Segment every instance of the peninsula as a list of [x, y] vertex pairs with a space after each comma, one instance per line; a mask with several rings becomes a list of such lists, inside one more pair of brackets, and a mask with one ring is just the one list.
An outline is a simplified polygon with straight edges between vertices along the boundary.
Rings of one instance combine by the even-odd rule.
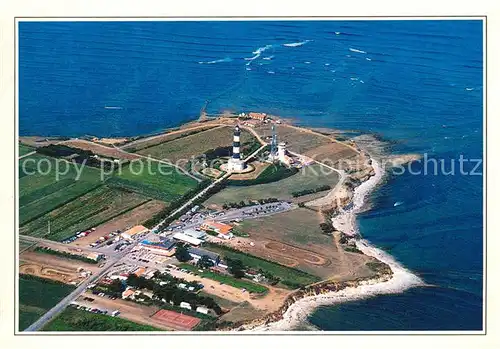
[[45, 137], [19, 137], [19, 331], [112, 331], [271, 330], [292, 329], [306, 319], [313, 307], [382, 292], [393, 292], [422, 282], [387, 255], [360, 238], [354, 216], [363, 207], [366, 196], [382, 181], [387, 160], [397, 166], [418, 159], [416, 155], [390, 156], [371, 156], [364, 145], [338, 131], [300, 127], [288, 119], [262, 113], [246, 113], [203, 116], [198, 120], [153, 135], [133, 137], [105, 138], [86, 136], [75, 138]]

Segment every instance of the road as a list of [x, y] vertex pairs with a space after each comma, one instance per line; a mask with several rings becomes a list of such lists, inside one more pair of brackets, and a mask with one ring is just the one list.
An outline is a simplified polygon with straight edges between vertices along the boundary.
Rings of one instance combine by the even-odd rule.
[[20, 235], [19, 238], [20, 239], [35, 243], [43, 243], [47, 245], [55, 246], [71, 250], [79, 250], [77, 249], [87, 252], [92, 253], [97, 252], [95, 251], [97, 250], [84, 247], [75, 246], [68, 244], [64, 244], [60, 242], [49, 240], [43, 238], [39, 238], [31, 236], [24, 235]]
[[97, 273], [88, 278], [79, 285], [76, 289], [63, 299], [46, 313], [40, 317], [40, 318], [27, 328], [23, 332], [31, 332], [38, 331], [44, 327], [48, 322], [56, 316], [62, 311], [82, 293], [85, 291], [88, 285], [95, 281], [105, 273], [114, 265], [124, 257], [133, 247], [137, 245], [139, 241], [137, 241], [132, 244], [126, 249], [121, 252], [114, 257], [108, 260], [104, 267]]
[[19, 156], [18, 160], [19, 158], [19, 160], [26, 157], [30, 156], [37, 153], [35, 152], [37, 151], [34, 151], [30, 152], [21, 156]]

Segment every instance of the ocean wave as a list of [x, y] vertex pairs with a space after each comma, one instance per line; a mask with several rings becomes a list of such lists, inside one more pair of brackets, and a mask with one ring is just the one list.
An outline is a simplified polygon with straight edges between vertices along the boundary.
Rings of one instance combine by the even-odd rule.
[[107, 109], [118, 110], [122, 110], [123, 108], [124, 107], [116, 106], [106, 106], [103, 108]]
[[[299, 300], [290, 306], [283, 315], [282, 319], [276, 322], [270, 323], [253, 328], [251, 331], [284, 331], [293, 329], [302, 324], [307, 323], [310, 315], [317, 307], [322, 306], [333, 305], [345, 302], [359, 300], [382, 294], [387, 294], [400, 293], [410, 288], [420, 286], [425, 286], [423, 280], [405, 268], [389, 254], [375, 247], [365, 240], [358, 240], [356, 243], [357, 248], [367, 255], [375, 258], [389, 265], [393, 273], [392, 278], [386, 281], [382, 280], [370, 280], [361, 282], [357, 287], [348, 287], [342, 290], [303, 298]], [[334, 225], [347, 235], [354, 235], [357, 231], [355, 220], [355, 216], [362, 208], [368, 195], [381, 181], [384, 175], [384, 170], [376, 160], [372, 159], [372, 165], [376, 174], [355, 189], [352, 201], [353, 203], [351, 209], [342, 213], [345, 222], [350, 224]]]
[[273, 71], [268, 71], [269, 74], [275, 74], [275, 72]]
[[227, 57], [226, 58], [210, 61], [200, 61], [197, 63], [202, 64], [213, 64], [227, 62], [231, 62], [232, 60], [231, 58]]
[[246, 65], [249, 66], [253, 61], [261, 56], [263, 52], [273, 47], [274, 46], [270, 44], [259, 48], [252, 52], [254, 55], [253, 57], [245, 58], [244, 59], [248, 61]]
[[353, 52], [365, 54], [368, 52], [360, 50], [359, 49], [349, 48], [350, 51]]
[[367, 61], [371, 61], [373, 59], [366, 57], [366, 58]]
[[272, 60], [274, 57], [274, 55], [270, 55], [272, 56], [264, 57], [263, 56], [263, 60]]
[[301, 42], [287, 43], [283, 44], [283, 46], [288, 47], [298, 47], [303, 45], [313, 40], [306, 40]]

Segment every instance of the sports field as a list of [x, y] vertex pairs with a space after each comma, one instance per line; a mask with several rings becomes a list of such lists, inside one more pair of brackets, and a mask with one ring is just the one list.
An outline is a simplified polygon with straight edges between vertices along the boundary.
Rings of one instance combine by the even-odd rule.
[[120, 318], [102, 314], [97, 314], [82, 310], [79, 310], [73, 307], [67, 307], [64, 311], [45, 326], [41, 331], [161, 331], [161, 330], [152, 326], [144, 325]]
[[[51, 158], [35, 154], [19, 161], [20, 170], [19, 173], [19, 219], [21, 225], [41, 216], [102, 184], [99, 169], [86, 166], [82, 168], [81, 165], [70, 164]], [[57, 166], [59, 166], [59, 176], [58, 174]]]
[[[140, 194], [123, 189], [103, 185], [81, 196], [74, 200], [39, 217], [21, 226], [20, 233], [22, 234], [40, 237], [58, 241], [63, 240], [79, 231], [95, 227], [117, 216], [135, 208], [141, 205], [150, 199]], [[48, 223], [50, 219], [50, 234], [48, 231]]]
[[169, 202], [179, 198], [188, 191], [196, 187], [198, 182], [182, 173], [175, 167], [155, 161], [144, 159], [139, 160], [141, 161], [136, 160], [132, 163], [123, 167], [121, 173], [117, 173], [110, 180], [114, 185], [133, 190], [146, 196]]
[[71, 292], [74, 288], [73, 286], [67, 285], [36, 277], [23, 275], [19, 275], [19, 330], [22, 331], [30, 325], [50, 309]]
[[[242, 200], [257, 200], [272, 197], [284, 200], [293, 200], [292, 193], [301, 190], [313, 189], [323, 185], [329, 185], [333, 188], [340, 178], [337, 173], [320, 165], [316, 164], [304, 168], [292, 176], [276, 182], [247, 186], [229, 186], [223, 190], [209, 198], [204, 205], [212, 205], [221, 206], [225, 203], [232, 202], [239, 202]], [[325, 196], [326, 193], [318, 194]]]

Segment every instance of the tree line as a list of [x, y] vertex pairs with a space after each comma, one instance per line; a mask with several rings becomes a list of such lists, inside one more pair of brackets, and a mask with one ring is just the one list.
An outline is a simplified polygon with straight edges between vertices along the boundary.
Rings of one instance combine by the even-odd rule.
[[292, 192], [291, 195], [294, 197], [298, 197], [306, 195], [312, 194], [323, 191], [330, 190], [332, 186], [328, 185], [323, 185], [313, 189], [304, 189], [306, 190]]

